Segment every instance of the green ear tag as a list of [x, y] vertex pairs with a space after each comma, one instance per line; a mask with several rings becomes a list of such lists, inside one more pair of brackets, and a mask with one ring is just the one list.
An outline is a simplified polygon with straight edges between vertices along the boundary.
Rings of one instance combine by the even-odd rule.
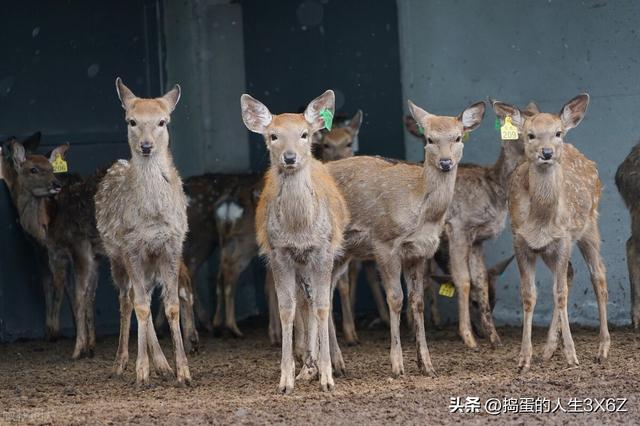
[[424, 135], [424, 128], [419, 124], [417, 124], [418, 131], [420, 135]]
[[463, 141], [467, 141], [469, 138], [469, 132], [465, 132], [463, 135]]
[[333, 114], [329, 109], [325, 108], [320, 111], [320, 115], [324, 121], [325, 126], [323, 127], [327, 130], [330, 131], [332, 127], [333, 115]]
[[501, 128], [501, 126], [500, 119], [498, 118], [495, 119], [494, 127], [496, 130], [500, 130]]

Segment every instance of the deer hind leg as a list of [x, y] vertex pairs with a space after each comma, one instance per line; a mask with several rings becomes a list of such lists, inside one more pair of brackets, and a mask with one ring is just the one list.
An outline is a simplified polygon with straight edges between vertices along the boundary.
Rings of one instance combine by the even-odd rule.
[[438, 330], [441, 326], [441, 317], [439, 312], [438, 299], [438, 285], [431, 278], [431, 274], [436, 271], [436, 265], [435, 260], [429, 259], [426, 263], [423, 281], [425, 290], [425, 298], [428, 302], [430, 315], [431, 325]]
[[606, 271], [604, 263], [600, 254], [600, 235], [597, 224], [594, 219], [591, 227], [577, 244], [588, 266], [589, 271], [598, 306], [600, 325], [599, 348], [597, 358], [597, 362], [605, 362], [608, 356], [610, 345], [610, 336], [608, 328], [607, 314], [608, 288], [606, 278]]
[[278, 392], [287, 394], [292, 392], [294, 388], [295, 372], [295, 363], [293, 355], [293, 326], [296, 309], [296, 291], [295, 272], [292, 267], [284, 256], [276, 254], [274, 255], [270, 266], [272, 271], [278, 304], [282, 330], [281, 376], [278, 388]]
[[518, 366], [520, 372], [525, 373], [530, 369], [532, 354], [532, 345], [531, 338], [533, 314], [536, 302], [537, 294], [535, 283], [535, 254], [530, 251], [527, 247], [523, 247], [526, 243], [519, 241], [514, 241], [514, 249], [520, 275], [520, 289], [523, 308], [523, 329], [521, 349], [519, 357]]
[[452, 277], [457, 291], [459, 323], [459, 333], [466, 346], [476, 350], [478, 346], [471, 328], [469, 303], [470, 297], [470, 289], [471, 287], [469, 269], [469, 260], [471, 247], [465, 235], [458, 235], [458, 232], [453, 230], [451, 226], [447, 226], [447, 234], [449, 243], [450, 263]]
[[375, 262], [369, 261], [365, 261], [363, 264], [367, 282], [371, 290], [372, 294], [380, 319], [384, 324], [389, 325], [390, 323], [389, 314], [383, 293]]
[[95, 319], [95, 302], [96, 294], [99, 278], [100, 257], [94, 255], [93, 259], [89, 284], [89, 288], [87, 294], [86, 314], [87, 322], [88, 346], [88, 356], [93, 357], [95, 349], [96, 340]]
[[[165, 312], [170, 327], [175, 360], [176, 376], [178, 384], [183, 385], [187, 385], [191, 383], [191, 378], [186, 355], [184, 348], [180, 324], [179, 278], [180, 257], [180, 253], [167, 253], [166, 258], [159, 263], [159, 280], [162, 286]], [[164, 357], [160, 348], [159, 353]], [[154, 326], [150, 324], [151, 329]]]
[[404, 262], [403, 268], [405, 281], [407, 286], [409, 304], [413, 315], [414, 331], [416, 342], [418, 368], [423, 375], [435, 377], [435, 371], [432, 365], [430, 355], [427, 346], [424, 319], [424, 276], [426, 259], [420, 258]]
[[471, 273], [471, 281], [473, 285], [474, 302], [476, 302], [481, 324], [479, 328], [483, 331], [484, 335], [489, 337], [490, 342], [494, 348], [502, 345], [500, 338], [496, 330], [493, 318], [489, 295], [489, 279], [482, 250], [482, 245], [476, 243], [471, 249], [469, 260], [469, 269]]
[[377, 258], [376, 261], [381, 275], [387, 298], [390, 316], [390, 333], [391, 337], [390, 352], [390, 358], [392, 369], [392, 373], [396, 378], [404, 374], [403, 357], [401, 344], [400, 329], [400, 319], [403, 303], [403, 293], [401, 283], [401, 264], [398, 258], [390, 256], [386, 259]]
[[[191, 279], [185, 265], [181, 263], [179, 274], [179, 283], [180, 317], [180, 322], [183, 334], [185, 351], [189, 353], [196, 353], [199, 348], [199, 337], [196, 325], [194, 306], [194, 297]], [[164, 311], [160, 308], [160, 312]]]
[[[557, 348], [559, 341], [560, 332], [559, 309], [553, 309], [552, 318], [549, 328], [547, 339], [543, 352], [543, 360], [547, 361], [552, 358]], [[571, 262], [569, 260], [567, 268], [567, 286], [568, 292], [570, 292], [574, 275], [574, 270]]]
[[632, 235], [626, 243], [628, 268], [629, 274], [631, 301], [631, 319], [635, 331], [640, 331], [640, 246], [636, 237]]
[[88, 355], [88, 343], [87, 314], [89, 298], [88, 294], [90, 290], [92, 276], [95, 268], [94, 264], [95, 260], [91, 254], [90, 244], [85, 241], [79, 243], [73, 248], [72, 255], [75, 272], [75, 306], [74, 313], [76, 329], [76, 335], [75, 346], [72, 357], [75, 360]]
[[343, 331], [345, 340], [348, 345], [357, 345], [359, 342], [356, 331], [351, 299], [349, 273], [347, 272], [338, 279], [337, 286], [340, 296], [342, 315]]
[[311, 275], [313, 290], [311, 298], [313, 310], [312, 316], [316, 318], [319, 339], [318, 358], [318, 370], [321, 389], [325, 391], [333, 390], [334, 386], [330, 348], [329, 323], [332, 319], [330, 314], [332, 309], [332, 261], [333, 255], [324, 261], [325, 266]]
[[272, 346], [279, 346], [281, 343], [282, 333], [280, 319], [279, 320], [278, 304], [273, 277], [271, 269], [267, 266], [265, 280], [265, 290], [269, 314], [269, 322], [268, 329], [270, 342]]
[[[240, 275], [250, 263], [252, 256], [244, 255], [242, 252], [238, 254], [232, 253], [233, 258], [228, 261], [229, 266], [222, 269], [225, 276], [223, 280], [224, 286], [225, 308], [225, 327], [231, 332], [234, 337], [240, 338], [244, 337], [236, 322], [235, 305], [235, 299], [237, 286]], [[221, 257], [227, 255], [221, 253]], [[255, 253], [251, 250], [250, 254]]]
[[56, 340], [60, 335], [60, 323], [61, 309], [65, 291], [65, 287], [67, 282], [67, 270], [69, 261], [66, 255], [60, 254], [49, 250], [49, 266], [52, 276], [51, 299], [50, 308], [47, 313], [45, 335], [45, 339], [49, 341]]
[[298, 273], [296, 277], [297, 281], [297, 299], [298, 301], [296, 310], [294, 328], [295, 337], [294, 348], [296, 358], [301, 361], [302, 367], [296, 380], [302, 380], [309, 381], [318, 377], [318, 347], [319, 343], [318, 330], [318, 323], [312, 308], [312, 299], [314, 290], [312, 286], [310, 274]]
[[225, 287], [224, 281], [225, 275], [224, 270], [225, 266], [220, 262], [216, 280], [216, 309], [213, 320], [212, 325], [214, 336], [222, 336], [223, 332], [224, 314], [225, 306], [224, 285]]
[[554, 281], [553, 291], [554, 297], [554, 310], [558, 311], [558, 320], [562, 337], [563, 349], [567, 362], [571, 366], [578, 366], [578, 361], [571, 333], [568, 316], [568, 293], [567, 275], [571, 246], [571, 240], [560, 240], [543, 253], [543, 259], [552, 272]]
[[329, 347], [331, 360], [335, 376], [341, 376], [346, 374], [346, 366], [337, 338], [334, 316], [333, 315], [333, 303], [335, 290], [338, 285], [338, 280], [345, 275], [346, 270], [352, 262], [347, 259], [342, 259], [334, 263], [334, 267], [331, 274], [330, 293], [330, 305], [328, 326], [329, 340]]

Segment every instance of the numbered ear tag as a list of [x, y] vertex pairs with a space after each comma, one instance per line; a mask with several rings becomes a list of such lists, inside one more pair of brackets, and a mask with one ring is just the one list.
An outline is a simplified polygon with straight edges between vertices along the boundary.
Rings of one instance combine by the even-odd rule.
[[455, 292], [455, 287], [453, 284], [449, 283], [444, 283], [440, 285], [439, 290], [439, 295], [451, 298], [452, 297], [454, 296]]
[[52, 163], [52, 165], [54, 173], [65, 173], [68, 171], [68, 167], [67, 163], [62, 157], [60, 154], [57, 154], [56, 157]]
[[324, 128], [329, 131], [330, 131], [332, 127], [333, 115], [333, 114], [329, 109], [325, 108], [320, 111], [320, 115], [324, 121]]
[[506, 140], [518, 140], [518, 132], [516, 127], [512, 124], [511, 117], [507, 116], [504, 121], [504, 123], [500, 129], [501, 133], [501, 139]]
[[417, 125], [418, 131], [420, 135], [424, 135], [424, 129], [421, 125], [416, 123]]

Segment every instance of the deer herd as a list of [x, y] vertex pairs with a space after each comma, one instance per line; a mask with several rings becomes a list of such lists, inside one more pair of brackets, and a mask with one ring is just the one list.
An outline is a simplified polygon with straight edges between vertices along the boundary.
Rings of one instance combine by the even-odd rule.
[[[533, 102], [522, 109], [500, 101], [489, 100], [501, 126], [515, 125], [515, 137], [502, 140], [499, 156], [492, 166], [461, 163], [467, 134], [479, 126], [485, 114], [485, 102], [473, 103], [455, 116], [438, 116], [409, 101], [405, 127], [424, 144], [424, 162], [416, 163], [373, 156], [354, 156], [364, 113], [333, 124], [335, 97], [330, 89], [309, 103], [302, 113], [273, 114], [266, 105], [245, 93], [240, 99], [242, 119], [248, 130], [263, 136], [271, 162], [266, 174], [206, 174], [181, 181], [169, 148], [169, 123], [180, 98], [180, 86], [155, 99], [138, 98], [118, 77], [115, 88], [125, 113], [131, 159], [119, 160], [87, 177], [55, 172], [52, 163], [65, 157], [69, 144], [57, 147], [47, 156], [36, 154], [40, 133], [21, 141], [11, 137], [2, 145], [2, 173], [24, 231], [33, 244], [45, 294], [47, 340], [60, 334], [60, 313], [65, 291], [69, 296], [77, 331], [73, 359], [93, 355], [95, 345], [94, 302], [101, 259], [109, 259], [112, 279], [119, 292], [120, 334], [113, 374], [120, 377], [127, 367], [132, 312], [137, 322], [136, 384], [149, 384], [151, 367], [161, 378], [175, 377], [180, 385], [191, 383], [187, 354], [198, 349], [197, 322], [213, 332], [244, 336], [236, 322], [235, 297], [238, 278], [254, 257], [261, 254], [266, 261], [265, 291], [269, 307], [269, 337], [273, 345], [282, 344], [279, 392], [291, 393], [297, 380], [318, 380], [323, 390], [334, 389], [334, 375], [344, 374], [346, 365], [338, 343], [332, 306], [336, 288], [340, 295], [344, 340], [350, 345], [358, 342], [353, 312], [358, 272], [364, 268], [381, 320], [390, 327], [390, 371], [395, 377], [405, 374], [400, 329], [404, 297], [402, 280], [407, 290], [407, 318], [414, 331], [418, 368], [423, 375], [435, 376], [425, 333], [425, 299], [429, 300], [431, 323], [440, 325], [436, 291], [438, 282], [454, 283], [458, 302], [459, 334], [466, 347], [478, 348], [477, 336], [485, 336], [493, 346], [502, 345], [493, 320], [497, 279], [514, 257], [518, 265], [523, 312], [523, 335], [518, 367], [524, 373], [532, 366], [531, 330], [536, 298], [535, 263], [539, 255], [552, 273], [554, 309], [543, 354], [545, 361], [552, 357], [560, 341], [568, 365], [578, 365], [567, 309], [573, 271], [570, 258], [574, 241], [587, 263], [599, 310], [600, 330], [597, 361], [607, 360], [610, 344], [607, 317], [607, 283], [599, 246], [598, 207], [602, 185], [594, 162], [564, 140], [567, 132], [582, 121], [590, 99], [586, 93], [569, 100], [557, 113], [542, 113]], [[632, 216], [632, 235], [627, 244], [634, 328], [640, 328], [640, 151], [637, 145], [616, 173], [616, 183]], [[196, 272], [218, 247], [220, 256], [216, 286], [217, 304], [213, 321], [192, 287]], [[514, 255], [490, 268], [485, 263], [482, 243], [499, 235], [510, 217]], [[175, 357], [175, 372], [163, 354], [155, 330], [169, 325]], [[156, 285], [162, 289], [162, 308], [153, 319], [150, 300]]]

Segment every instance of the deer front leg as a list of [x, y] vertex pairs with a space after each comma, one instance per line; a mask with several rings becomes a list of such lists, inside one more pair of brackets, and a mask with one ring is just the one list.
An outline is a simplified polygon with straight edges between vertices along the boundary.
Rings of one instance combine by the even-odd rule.
[[344, 337], [348, 345], [356, 345], [359, 343], [357, 333], [356, 333], [354, 317], [352, 309], [350, 288], [349, 273], [342, 275], [338, 280], [337, 286], [340, 296]]
[[488, 336], [491, 343], [494, 348], [502, 345], [500, 338], [496, 330], [493, 318], [489, 297], [489, 279], [483, 255], [481, 244], [476, 244], [472, 246], [469, 259], [469, 267], [471, 274], [471, 281], [474, 287], [474, 295], [478, 306], [481, 325], [481, 328], [486, 336]]
[[424, 288], [423, 284], [426, 259], [420, 258], [405, 261], [403, 268], [405, 281], [407, 286], [410, 308], [413, 313], [414, 332], [416, 341], [417, 357], [417, 362], [420, 372], [424, 375], [435, 377], [435, 371], [432, 365], [430, 356], [427, 345], [426, 338], [424, 320]]
[[73, 359], [78, 359], [87, 355], [88, 347], [87, 324], [88, 294], [94, 266], [94, 261], [89, 243], [82, 242], [73, 248], [72, 256], [75, 269], [75, 306], [74, 313], [76, 329], [76, 334], [75, 347], [72, 356]]
[[120, 324], [119, 342], [113, 369], [112, 376], [121, 377], [126, 367], [129, 358], [128, 347], [133, 306], [132, 302], [133, 296], [131, 287], [124, 266], [117, 259], [112, 259], [111, 264], [111, 273], [114, 283], [119, 290]]
[[629, 274], [631, 301], [631, 316], [633, 327], [636, 332], [640, 331], [640, 254], [639, 245], [635, 236], [632, 235], [628, 240], [626, 244], [627, 256], [627, 261]]
[[403, 293], [401, 283], [401, 267], [400, 260], [396, 257], [390, 255], [383, 259], [381, 255], [376, 260], [381, 275], [387, 298], [390, 316], [390, 332], [391, 336], [390, 353], [390, 358], [392, 369], [392, 374], [396, 377], [403, 375], [404, 371], [400, 332], [400, 319], [403, 302]]
[[281, 376], [278, 391], [281, 393], [288, 394], [292, 392], [294, 388], [295, 370], [295, 364], [293, 354], [293, 324], [296, 311], [296, 293], [295, 272], [292, 265], [288, 264], [287, 260], [284, 255], [274, 254], [271, 259], [270, 266], [272, 271], [277, 298], [281, 323], [282, 335]]
[[67, 279], [67, 275], [68, 261], [67, 256], [57, 253], [52, 250], [48, 250], [49, 266], [52, 276], [51, 299], [50, 309], [48, 310], [46, 320], [45, 339], [49, 341], [56, 340], [60, 335], [60, 320], [61, 310]]
[[531, 340], [533, 313], [535, 308], [537, 294], [535, 283], [535, 254], [528, 249], [525, 242], [514, 236], [514, 249], [520, 275], [520, 289], [523, 308], [523, 329], [521, 349], [519, 359], [518, 366], [520, 373], [524, 374], [530, 369], [532, 354], [532, 344]]
[[585, 233], [582, 239], [578, 241], [578, 246], [588, 266], [590, 273], [593, 288], [595, 293], [599, 311], [600, 329], [600, 340], [597, 361], [603, 363], [608, 357], [610, 345], [610, 336], [608, 328], [607, 313], [608, 291], [605, 266], [600, 253], [600, 234], [598, 229], [597, 222], [593, 220], [589, 231]]
[[194, 309], [194, 299], [193, 290], [189, 276], [186, 270], [181, 269], [179, 277], [179, 289], [180, 311], [180, 322], [183, 334], [185, 351], [189, 353], [197, 353], [199, 346], [199, 337], [196, 325]]
[[[236, 322], [235, 307], [235, 299], [237, 286], [240, 275], [246, 268], [252, 259], [254, 251], [242, 251], [239, 253], [224, 254], [228, 250], [224, 249], [220, 259], [226, 258], [224, 263], [228, 265], [223, 270], [224, 277], [223, 281], [224, 285], [225, 305], [225, 324], [227, 329], [231, 332], [234, 337], [240, 338], [244, 337]], [[248, 252], [250, 255], [246, 256]]]
[[[166, 254], [166, 259], [160, 262], [159, 269], [159, 280], [163, 288], [163, 299], [165, 310], [165, 314], [169, 323], [171, 334], [175, 359], [176, 377], [179, 385], [187, 385], [191, 383], [191, 378], [186, 355], [183, 344], [183, 339], [180, 327], [179, 277], [179, 270], [181, 259], [180, 252], [174, 253], [171, 252]], [[161, 349], [159, 353], [164, 356]], [[153, 328], [153, 323], [149, 325]]]
[[[549, 327], [547, 339], [543, 352], [543, 360], [548, 361], [553, 357], [558, 345], [560, 332], [559, 311], [553, 308], [552, 319]], [[574, 274], [572, 264], [569, 260], [567, 268], [567, 289], [570, 291]]]
[[310, 307], [309, 305], [309, 301], [303, 297], [299, 288], [297, 292], [298, 293], [297, 298], [298, 302], [294, 319], [294, 355], [297, 362], [304, 364], [307, 352], [308, 345], [307, 340], [309, 312]]
[[390, 325], [389, 315], [379, 278], [375, 263], [371, 261], [366, 261], [363, 263], [367, 282], [371, 290], [374, 301], [380, 318], [383, 323], [387, 325]]
[[269, 324], [268, 326], [270, 342], [272, 346], [279, 346], [281, 342], [281, 327], [278, 310], [278, 305], [273, 276], [269, 267], [267, 267], [265, 279], [265, 290], [269, 314]]
[[435, 273], [437, 265], [434, 259], [431, 259], [426, 262], [423, 283], [424, 281], [425, 293], [425, 297], [429, 304], [430, 317], [431, 321], [431, 325], [437, 329], [441, 328], [441, 317], [439, 313], [438, 298], [438, 284], [431, 279], [431, 274]]
[[133, 295], [134, 309], [138, 325], [137, 330], [138, 337], [137, 346], [136, 373], [136, 384], [139, 386], [145, 386], [149, 384], [149, 371], [148, 344], [147, 340], [148, 330], [148, 321], [150, 321], [150, 307], [151, 297], [146, 288], [143, 269], [139, 259], [126, 256], [123, 260], [126, 271], [133, 290]]
[[96, 341], [95, 324], [95, 300], [99, 277], [100, 257], [95, 256], [93, 259], [89, 284], [89, 288], [87, 294], [86, 310], [88, 342], [88, 356], [93, 358], [94, 354]]
[[465, 233], [455, 230], [449, 225], [446, 227], [449, 244], [449, 254], [452, 278], [456, 287], [458, 298], [459, 333], [466, 346], [476, 350], [478, 346], [471, 328], [469, 303], [470, 297], [470, 287], [469, 260], [471, 245], [464, 234]]

